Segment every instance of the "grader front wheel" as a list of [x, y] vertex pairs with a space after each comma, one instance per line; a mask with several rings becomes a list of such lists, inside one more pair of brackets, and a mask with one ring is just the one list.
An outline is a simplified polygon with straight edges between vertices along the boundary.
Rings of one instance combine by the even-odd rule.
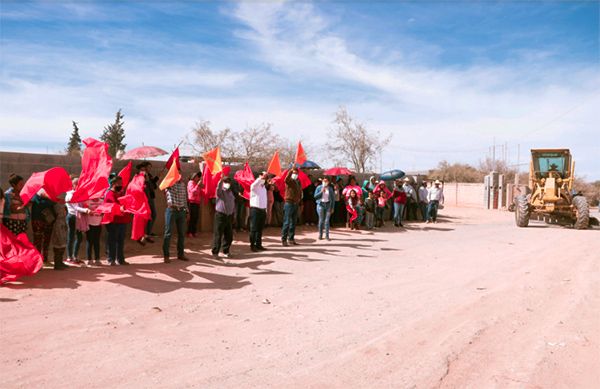
[[589, 206], [587, 201], [584, 196], [575, 196], [572, 201], [574, 206], [576, 210], [576, 219], [574, 225], [574, 229], [587, 229], [589, 225]]
[[515, 198], [515, 220], [518, 227], [527, 227], [529, 223], [530, 215], [529, 203], [526, 196], [521, 195], [516, 197]]

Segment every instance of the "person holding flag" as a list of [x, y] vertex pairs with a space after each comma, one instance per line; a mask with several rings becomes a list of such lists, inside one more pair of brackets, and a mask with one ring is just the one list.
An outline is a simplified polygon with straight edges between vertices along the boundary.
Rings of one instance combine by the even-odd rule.
[[227, 258], [231, 257], [230, 249], [233, 239], [233, 219], [235, 212], [235, 198], [231, 188], [231, 178], [225, 175], [218, 183], [216, 191], [216, 195], [215, 214], [213, 228], [213, 239], [212, 254], [214, 258], [218, 258], [221, 250]]
[[267, 214], [267, 206], [268, 199], [267, 195], [266, 182], [268, 178], [268, 173], [263, 171], [250, 186], [250, 232], [249, 236], [251, 251], [256, 252], [266, 250], [266, 249], [262, 244], [262, 235], [266, 220]]
[[164, 263], [171, 263], [169, 250], [173, 226], [173, 222], [177, 230], [177, 259], [184, 261], [188, 261], [184, 254], [184, 249], [187, 219], [188, 217], [188, 197], [186, 185], [182, 182], [178, 158], [175, 163], [171, 164], [168, 172], [158, 188], [165, 191], [167, 203], [167, 207], [165, 211], [165, 225], [163, 245], [163, 253]]
[[107, 238], [108, 260], [109, 265], [113, 266], [117, 264], [122, 265], [129, 265], [124, 256], [124, 246], [126, 229], [126, 225], [131, 222], [131, 215], [124, 213], [125, 210], [119, 199], [123, 194], [123, 182], [121, 177], [114, 173], [110, 173], [109, 180], [110, 189], [106, 193], [104, 199], [104, 204], [112, 206], [113, 210], [111, 213], [104, 216], [105, 220], [103, 222], [106, 226], [108, 234]]
[[287, 246], [290, 244], [295, 245], [299, 244], [295, 240], [295, 229], [298, 216], [298, 210], [303, 194], [301, 184], [299, 180], [299, 173], [298, 168], [294, 167], [288, 171], [285, 178], [284, 216], [281, 237], [283, 246]]

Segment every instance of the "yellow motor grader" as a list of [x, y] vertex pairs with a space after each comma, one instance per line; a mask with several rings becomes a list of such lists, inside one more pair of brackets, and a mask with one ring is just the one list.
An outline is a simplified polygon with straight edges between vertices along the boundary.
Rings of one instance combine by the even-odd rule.
[[527, 227], [531, 218], [567, 225], [572, 225], [576, 229], [587, 229], [590, 223], [589, 206], [586, 198], [580, 194], [573, 191], [574, 171], [575, 164], [569, 149], [532, 149], [530, 167], [528, 188], [530, 193], [517, 196], [514, 200], [515, 220], [518, 227]]

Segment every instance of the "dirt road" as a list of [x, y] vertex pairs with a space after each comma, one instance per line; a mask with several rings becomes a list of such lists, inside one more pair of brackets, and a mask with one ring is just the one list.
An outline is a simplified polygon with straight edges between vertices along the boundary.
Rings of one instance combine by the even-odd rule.
[[239, 256], [226, 266], [208, 257], [208, 234], [189, 243], [191, 263], [162, 264], [158, 246], [139, 249], [130, 267], [73, 269], [62, 272], [45, 270], [18, 285], [0, 288], [1, 367], [0, 386], [7, 388], [168, 388], [246, 388], [251, 387], [312, 388], [599, 388], [600, 380], [600, 229], [581, 231], [538, 224], [526, 229], [515, 228], [511, 213], [455, 208], [442, 211], [444, 218], [437, 224], [411, 223], [401, 232], [390, 227], [376, 233], [335, 231], [331, 242], [317, 241], [312, 229], [302, 228], [299, 247], [280, 247], [276, 229], [268, 229], [267, 252], [260, 255], [250, 253], [246, 244], [234, 246]]

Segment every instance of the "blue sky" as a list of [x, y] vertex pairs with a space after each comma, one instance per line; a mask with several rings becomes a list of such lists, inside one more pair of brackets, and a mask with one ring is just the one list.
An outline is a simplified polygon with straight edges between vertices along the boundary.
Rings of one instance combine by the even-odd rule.
[[309, 157], [325, 164], [327, 138], [335, 110], [343, 104], [358, 121], [393, 138], [377, 167], [419, 170], [434, 167], [440, 159], [476, 164], [488, 154], [491, 143], [508, 144], [509, 163], [516, 163], [516, 148], [520, 144], [523, 163], [525, 150], [532, 147], [570, 147], [576, 156], [578, 172], [592, 179], [600, 179], [600, 142], [597, 113], [600, 101], [599, 3], [595, 1], [427, 2], [237, 2], [82, 1], [76, 2], [44, 1], [0, 1], [0, 132], [0, 149], [40, 152], [62, 150], [69, 136], [71, 119], [79, 122], [83, 137], [98, 136], [120, 107], [125, 115], [128, 146], [135, 147], [143, 143], [169, 148], [180, 141], [198, 120], [209, 120], [215, 130], [227, 127], [238, 129], [268, 121], [281, 136], [305, 141]]

